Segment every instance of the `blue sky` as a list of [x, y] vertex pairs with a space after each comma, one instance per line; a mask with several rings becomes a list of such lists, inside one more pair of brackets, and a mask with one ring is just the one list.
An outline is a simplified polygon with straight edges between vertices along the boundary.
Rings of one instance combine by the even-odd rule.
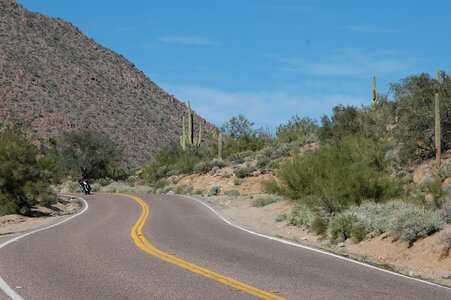
[[450, 73], [451, 66], [451, 1], [445, 0], [356, 0], [352, 1], [234, 0], [94, 0], [18, 0], [22, 5], [33, 11], [64, 19], [72, 23], [97, 42], [125, 56], [155, 82], [184, 102], [190, 100], [195, 111], [211, 122], [219, 126], [235, 115], [243, 114], [258, 126], [273, 128], [294, 115], [319, 119], [322, 114], [330, 114], [333, 106], [340, 104], [357, 106], [370, 103], [372, 74], [377, 76], [378, 92], [388, 93], [388, 85], [410, 75], [425, 72], [433, 75], [437, 67]]

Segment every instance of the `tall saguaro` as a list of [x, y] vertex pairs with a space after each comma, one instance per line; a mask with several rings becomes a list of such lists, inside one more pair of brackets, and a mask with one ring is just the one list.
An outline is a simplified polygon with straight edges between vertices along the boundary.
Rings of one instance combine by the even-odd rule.
[[436, 160], [436, 165], [438, 168], [441, 164], [441, 128], [440, 107], [440, 99], [439, 95], [440, 87], [440, 73], [439, 69], [437, 69], [436, 74], [437, 86], [435, 96], [434, 106], [435, 116], [435, 138]]
[[377, 99], [376, 82], [376, 76], [373, 76], [372, 81], [372, 105], [373, 109], [376, 109]]
[[190, 146], [193, 146], [194, 142], [194, 138], [193, 129], [194, 131], [193, 124], [193, 115], [191, 110], [190, 101], [188, 101], [188, 142]]

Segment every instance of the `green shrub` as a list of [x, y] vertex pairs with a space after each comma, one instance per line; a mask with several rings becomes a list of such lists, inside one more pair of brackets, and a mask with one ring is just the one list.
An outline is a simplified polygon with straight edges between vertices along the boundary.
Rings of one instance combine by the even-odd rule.
[[252, 206], [255, 207], [263, 207], [270, 204], [277, 202], [277, 199], [273, 198], [257, 198], [259, 199], [255, 199], [252, 203]]
[[392, 202], [383, 204], [365, 203], [358, 207], [353, 208], [348, 212], [357, 215], [360, 224], [363, 224], [368, 232], [375, 232], [379, 233], [390, 232], [396, 238], [398, 235], [411, 243], [422, 237], [429, 235], [443, 228], [445, 222], [442, 216], [438, 213], [426, 210], [410, 203], [396, 202]]
[[215, 196], [220, 194], [221, 190], [222, 189], [218, 186], [213, 186], [209, 189], [208, 196]]
[[336, 216], [331, 219], [329, 225], [329, 230], [330, 238], [332, 242], [340, 242], [344, 241], [352, 236], [352, 233], [356, 223], [358, 222], [358, 218], [355, 214], [344, 213]]
[[233, 153], [228, 156], [228, 160], [235, 163], [243, 163], [245, 158], [248, 157], [252, 157], [256, 154], [254, 152], [250, 150], [246, 150], [246, 151], [235, 153]]
[[249, 176], [256, 170], [254, 167], [250, 166], [245, 166], [243, 167], [235, 168], [234, 171], [235, 176], [238, 178], [244, 178]]
[[317, 235], [324, 237], [326, 236], [328, 227], [328, 219], [325, 215], [321, 214], [315, 214], [311, 222], [310, 229]]
[[194, 192], [195, 195], [203, 196], [205, 193], [205, 191], [201, 189], [196, 189]]
[[282, 222], [286, 220], [287, 220], [288, 217], [287, 214], [281, 214], [279, 215], [275, 218], [276, 223], [277, 222]]
[[237, 190], [228, 190], [224, 192], [225, 195], [229, 197], [238, 197], [240, 194], [241, 193]]
[[157, 181], [168, 176], [180, 174], [189, 174], [193, 172], [195, 168], [206, 156], [204, 148], [188, 148], [185, 152], [179, 144], [173, 143], [163, 148], [155, 157], [152, 163], [144, 169], [142, 174], [143, 178], [153, 181]]
[[353, 226], [351, 232], [351, 236], [358, 242], [362, 241], [367, 235], [369, 232], [366, 225], [361, 222], [356, 222]]
[[168, 180], [164, 179], [161, 179], [154, 183], [153, 187], [155, 190], [164, 188], [165, 187], [171, 184], [172, 183]]
[[302, 118], [295, 116], [289, 120], [287, 124], [284, 124], [277, 127], [276, 136], [276, 140], [280, 143], [290, 143], [294, 141], [298, 141], [302, 144], [317, 141], [318, 137], [318, 127], [317, 123], [313, 120], [308, 118]]
[[185, 184], [180, 184], [182, 185], [177, 185], [174, 190], [174, 193], [184, 195], [188, 194], [192, 194], [194, 189], [193, 188], [191, 185]]
[[91, 191], [94, 192], [98, 192], [100, 191], [102, 186], [98, 183], [92, 183], [94, 184], [90, 184], [91, 188]]
[[104, 187], [105, 186], [106, 186], [112, 183], [113, 182], [115, 181], [109, 178], [98, 178], [100, 179], [96, 179], [95, 182]]
[[448, 201], [444, 203], [439, 213], [443, 221], [447, 223], [447, 224], [451, 224], [451, 202], [449, 199]]
[[209, 162], [208, 162], [203, 161], [199, 163], [194, 167], [193, 172], [197, 174], [205, 174], [211, 171], [212, 168]]
[[301, 226], [309, 226], [311, 222], [311, 213], [308, 209], [308, 208], [301, 204], [297, 203], [296, 203], [293, 208], [291, 212], [288, 216], [288, 221], [291, 225], [300, 227]]
[[51, 205], [57, 202], [55, 193], [49, 185], [57, 179], [56, 164], [53, 157], [41, 154], [36, 146], [29, 142], [25, 137], [18, 129], [11, 127], [0, 128], [0, 215], [15, 213], [26, 214], [34, 205]]
[[278, 193], [303, 203], [313, 210], [320, 209], [330, 213], [340, 211], [352, 205], [359, 205], [365, 198], [378, 202], [390, 199], [400, 194], [401, 190], [400, 182], [384, 174], [383, 150], [379, 144], [362, 136], [344, 137], [343, 140], [322, 146], [318, 151], [307, 153], [303, 156], [299, 156], [280, 166], [278, 174], [281, 184], [274, 181], [265, 183], [265, 190]]

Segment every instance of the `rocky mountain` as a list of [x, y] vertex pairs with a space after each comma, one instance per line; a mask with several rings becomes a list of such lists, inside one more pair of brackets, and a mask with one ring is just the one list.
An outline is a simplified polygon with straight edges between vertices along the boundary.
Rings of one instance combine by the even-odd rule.
[[[43, 138], [57, 137], [63, 132], [84, 128], [108, 134], [119, 141], [126, 151], [126, 159], [130, 167], [136, 167], [147, 163], [160, 148], [172, 141], [178, 141], [181, 133], [181, 120], [187, 109], [179, 100], [165, 92], [124, 57], [100, 45], [82, 33], [78, 28], [63, 20], [28, 11], [13, 0], [0, 0], [0, 124], [12, 121], [20, 122], [28, 132]], [[196, 128], [200, 123], [205, 133], [211, 132], [215, 127], [196, 114], [194, 120]]]

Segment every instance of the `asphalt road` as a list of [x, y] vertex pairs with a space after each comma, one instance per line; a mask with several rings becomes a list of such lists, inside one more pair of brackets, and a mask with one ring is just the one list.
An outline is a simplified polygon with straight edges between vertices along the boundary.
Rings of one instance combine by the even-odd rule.
[[[87, 197], [89, 208], [86, 212], [61, 225], [27, 236], [0, 249], [0, 276], [16, 292], [25, 299], [252, 299], [276, 297], [291, 299], [451, 299], [451, 290], [416, 281], [345, 261], [334, 257], [284, 244], [250, 234], [226, 224], [207, 208], [194, 200], [178, 196], [146, 195], [139, 196], [150, 208], [150, 214], [145, 219], [143, 206], [129, 197], [117, 195], [92, 195]], [[0, 300], [8, 297], [0, 291]], [[141, 223], [142, 231], [134, 229]], [[154, 249], [144, 243], [149, 242]]]

